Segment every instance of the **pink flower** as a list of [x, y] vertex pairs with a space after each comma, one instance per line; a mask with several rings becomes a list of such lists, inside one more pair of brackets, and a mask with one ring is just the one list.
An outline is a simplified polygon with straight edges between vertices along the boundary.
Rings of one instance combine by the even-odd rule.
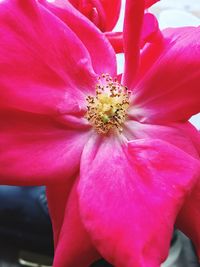
[[[1, 184], [22, 185], [47, 185], [48, 200], [54, 230], [55, 248], [54, 267], [86, 267], [101, 255], [114, 265], [122, 267], [136, 266], [141, 267], [158, 267], [167, 256], [171, 237], [176, 218], [186, 199], [195, 199], [188, 194], [198, 185], [197, 179], [200, 175], [198, 142], [199, 138], [198, 132], [187, 120], [200, 109], [200, 59], [200, 28], [167, 29], [162, 40], [147, 45], [140, 55], [140, 46], [144, 7], [143, 0], [127, 0], [124, 33], [125, 69], [121, 80], [116, 82], [116, 64], [115, 53], [104, 35], [88, 20], [69, 6], [67, 2], [65, 6], [66, 18], [65, 23], [56, 15], [35, 0], [5, 0], [0, 5], [1, 36], [0, 45], [0, 178]], [[192, 234], [197, 232], [196, 225], [187, 218]], [[191, 215], [196, 221], [199, 217], [195, 210]], [[179, 224], [184, 226], [185, 218]]]

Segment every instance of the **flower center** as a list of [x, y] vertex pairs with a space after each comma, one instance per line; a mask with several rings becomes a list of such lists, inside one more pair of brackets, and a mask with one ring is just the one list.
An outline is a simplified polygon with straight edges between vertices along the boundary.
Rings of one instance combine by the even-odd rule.
[[114, 80], [107, 74], [102, 74], [98, 79], [98, 83], [96, 86], [96, 96], [88, 96], [86, 100], [88, 102], [87, 106], [87, 110], [86, 117], [91, 124], [96, 130], [99, 134], [104, 134], [108, 133], [112, 129], [116, 129], [120, 132], [122, 132], [122, 125], [126, 118], [127, 114], [127, 110], [129, 106], [129, 101], [130, 93], [127, 88], [119, 83], [116, 79]]

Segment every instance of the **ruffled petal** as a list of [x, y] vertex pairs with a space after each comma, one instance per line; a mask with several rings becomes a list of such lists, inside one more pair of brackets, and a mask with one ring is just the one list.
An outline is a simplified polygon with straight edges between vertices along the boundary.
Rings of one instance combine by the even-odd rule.
[[[200, 261], [200, 234], [199, 230], [200, 220], [200, 174], [199, 177], [198, 181], [189, 196], [186, 200], [177, 218], [176, 225], [178, 228], [192, 240], [195, 246], [199, 259]], [[199, 133], [194, 140], [200, 159], [200, 133]]]
[[123, 44], [123, 33], [121, 32], [106, 32], [105, 35], [108, 39], [116, 53], [122, 53], [124, 51]]
[[74, 5], [77, 9], [91, 20], [97, 27], [103, 31], [109, 31], [113, 29], [119, 17], [121, 4], [121, 0], [109, 0], [111, 1], [103, 0], [69, 0], [70, 3]]
[[199, 88], [200, 78], [200, 27], [185, 27], [187, 28], [173, 29], [169, 29], [163, 32], [166, 42], [165, 48], [159, 57], [154, 63], [154, 64], [146, 74], [141, 82], [136, 85], [133, 106], [140, 108], [139, 114], [135, 114], [137, 119], [143, 122], [155, 122], [157, 123], [175, 121], [184, 121], [189, 119], [194, 114], [198, 113], [200, 110], [200, 92]]
[[177, 214], [187, 195], [196, 181], [197, 176], [200, 172], [199, 162], [181, 150], [166, 142], [159, 140], [144, 140], [132, 141], [126, 146], [121, 146], [117, 140], [110, 140], [107, 136], [102, 143], [97, 143], [97, 140], [90, 140], [84, 149], [82, 156], [80, 173], [81, 173], [79, 188], [79, 201], [81, 214], [85, 226], [98, 250], [109, 262], [115, 266], [126, 267], [138, 266], [143, 267], [159, 267], [167, 256], [174, 224]]
[[84, 145], [88, 138], [88, 131], [68, 129], [54, 120], [44, 115], [35, 115], [31, 113], [12, 111], [0, 112], [0, 183], [10, 185], [29, 185], [58, 184], [67, 180], [67, 177], [74, 174], [78, 171], [79, 167], [80, 156]]
[[0, 32], [1, 36], [0, 43], [0, 107], [9, 107], [36, 113], [47, 114], [53, 114], [79, 112], [84, 104], [86, 92], [93, 92], [95, 88], [96, 76], [92, 68], [90, 56], [87, 50], [82, 43], [72, 31], [66, 25], [35, 1], [31, 0], [23, 1], [15, 0], [1, 2], [0, 17], [1, 23]]
[[[149, 13], [145, 13], [147, 14], [144, 14], [144, 18], [142, 30], [140, 40], [140, 47], [143, 47], [146, 43], [150, 43], [154, 42], [158, 35], [160, 35], [160, 31], [158, 27], [158, 22], [155, 16]], [[105, 34], [107, 38], [108, 38], [116, 53], [121, 53], [124, 51], [123, 42], [123, 33], [121, 32], [106, 32]]]
[[[137, 75], [133, 81], [132, 86], [131, 84], [131, 89], [134, 90], [134, 94], [138, 89], [137, 84], [143, 80], [147, 72], [151, 71], [150, 70], [154, 65], [154, 64], [159, 58], [161, 54], [165, 48], [166, 43], [163, 37], [161, 32], [160, 31], [160, 35], [156, 35], [158, 38], [151, 43], [147, 44], [146, 45], [142, 50], [140, 57], [140, 63]], [[143, 88], [139, 88], [142, 90], [143, 90]], [[132, 108], [134, 108], [133, 105]]]
[[[121, 0], [100, 0], [99, 2], [101, 3], [104, 11], [104, 15], [105, 25], [103, 29], [101, 30], [111, 31], [113, 29], [117, 22], [119, 17], [121, 5]], [[93, 1], [94, 3], [97, 1]]]
[[91, 263], [100, 258], [100, 257], [90, 240], [89, 236], [84, 227], [81, 221], [78, 204], [77, 193], [77, 182], [73, 188], [68, 200], [66, 207], [64, 211], [64, 219], [61, 230], [57, 247], [56, 247], [54, 260], [53, 267], [88, 267]]
[[129, 140], [136, 139], [159, 139], [169, 143], [181, 149], [185, 152], [198, 159], [199, 158], [198, 145], [199, 140], [198, 139], [198, 132], [195, 127], [190, 124], [189, 122], [185, 123], [174, 123], [163, 125], [156, 125], [150, 124], [140, 123], [136, 121], [127, 121], [124, 126], [124, 134]]
[[159, 30], [157, 18], [152, 14], [150, 13], [146, 13], [145, 15], [144, 13], [143, 24], [141, 35], [141, 42], [140, 46], [144, 46], [145, 44], [149, 42], [149, 43], [154, 42], [155, 39], [157, 39], [157, 36], [160, 35], [160, 30]]
[[[76, 8], [90, 19], [93, 23], [103, 31], [111, 31], [115, 25], [119, 17], [120, 10], [121, 4], [121, 0], [92, 0], [69, 0], [69, 2], [73, 4]], [[145, 8], [148, 8], [160, 0], [145, 0]], [[56, 1], [58, 0], [53, 0]]]
[[62, 0], [57, 0], [52, 3], [50, 3], [45, 0], [39, 0], [46, 8], [52, 12], [70, 27], [76, 34], [87, 48], [91, 56], [92, 64], [95, 71], [99, 76], [103, 73], [108, 73], [115, 78], [116, 75], [116, 57], [114, 51], [111, 46], [104, 34], [99, 31], [97, 27], [92, 23], [69, 3], [68, 1]]

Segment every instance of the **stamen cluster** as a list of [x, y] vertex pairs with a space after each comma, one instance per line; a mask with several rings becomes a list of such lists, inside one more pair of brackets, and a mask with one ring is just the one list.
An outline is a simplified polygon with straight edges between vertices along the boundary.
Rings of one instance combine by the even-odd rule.
[[86, 100], [88, 101], [86, 117], [99, 134], [107, 134], [110, 130], [115, 128], [120, 132], [122, 132], [122, 125], [125, 120], [127, 115], [127, 111], [129, 104], [130, 93], [126, 87], [122, 85], [115, 79], [114, 80], [107, 74], [102, 74], [98, 79], [98, 83], [96, 86], [96, 96], [88, 96]]

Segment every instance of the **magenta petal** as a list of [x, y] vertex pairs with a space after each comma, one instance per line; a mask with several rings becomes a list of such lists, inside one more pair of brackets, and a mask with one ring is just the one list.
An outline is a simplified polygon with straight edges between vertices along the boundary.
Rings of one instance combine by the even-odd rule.
[[[121, 2], [121, 0], [101, 0], [98, 2], [100, 2], [103, 8], [104, 14], [104, 18], [105, 22], [104, 25], [104, 30], [109, 31], [111, 31], [113, 29], [117, 22], [120, 14]], [[94, 1], [93, 1], [94, 3], [96, 2]], [[103, 13], [102, 16], [103, 18]]]
[[30, 113], [18, 112], [15, 109], [15, 112], [0, 112], [1, 129], [0, 134], [0, 184], [17, 185], [39, 185], [53, 183], [59, 184], [61, 182], [66, 181], [68, 176], [75, 174], [78, 170], [80, 157], [84, 145], [88, 137], [88, 132], [84, 131], [69, 130], [65, 127], [49, 117]]
[[189, 119], [194, 114], [200, 112], [200, 92], [199, 88], [200, 78], [200, 27], [189, 27], [191, 28], [171, 29], [164, 31], [164, 36], [166, 40], [165, 48], [149, 70], [135, 89], [135, 96], [133, 105], [140, 107], [140, 111], [137, 117], [140, 120], [144, 122], [155, 122], [184, 121]]
[[57, 114], [65, 112], [78, 112], [85, 100], [85, 94], [82, 93], [94, 91], [96, 80], [96, 76], [93, 70], [89, 53], [82, 43], [72, 31], [66, 25], [35, 1], [31, 0], [23, 1], [11, 0], [13, 1], [4, 1], [1, 3], [0, 16], [1, 23], [0, 32], [1, 36], [0, 43], [0, 107], [10, 107], [37, 113], [48, 114]]
[[100, 257], [91, 242], [89, 236], [84, 227], [81, 221], [78, 204], [77, 193], [77, 188], [76, 183], [70, 195], [65, 208], [64, 213], [64, 218], [60, 234], [59, 239], [55, 252], [54, 262], [53, 267], [88, 267], [93, 262]]
[[[195, 186], [190, 195], [186, 200], [178, 216], [176, 224], [178, 228], [192, 240], [199, 258], [200, 260], [200, 233], [199, 229], [200, 223], [200, 183], [198, 180], [198, 182]], [[199, 177], [200, 179], [200, 174]]]
[[54, 240], [54, 249], [56, 249], [58, 242], [64, 218], [66, 204], [68, 200], [69, 195], [73, 185], [75, 178], [68, 177], [66, 182], [61, 184], [54, 184], [46, 187], [46, 192], [47, 196], [49, 213], [51, 218]]
[[106, 32], [105, 35], [108, 39], [116, 53], [122, 53], [124, 49], [123, 46], [123, 36], [122, 32]]
[[154, 41], [159, 33], [160, 35], [160, 32], [157, 19], [153, 14], [149, 13], [145, 13], [144, 16], [143, 26], [141, 36], [141, 46], [143, 46], [148, 42], [154, 42]]
[[[160, 31], [158, 27], [158, 23], [156, 17], [153, 15], [149, 13], [145, 13], [144, 15], [144, 19], [143, 24], [141, 35], [140, 46], [143, 47], [146, 43], [150, 42], [149, 43], [155, 42], [155, 39], [160, 35]], [[105, 34], [107, 38], [108, 38], [116, 53], [122, 53], [124, 49], [123, 44], [123, 33], [121, 32], [106, 32]]]
[[[145, 76], [147, 72], [151, 69], [154, 64], [159, 58], [165, 47], [165, 42], [164, 42], [162, 34], [160, 34], [160, 37], [154, 42], [147, 44], [146, 45], [143, 49], [141, 53], [139, 71], [138, 69], [138, 73], [131, 86], [131, 88], [137, 90], [137, 84], [144, 79]], [[142, 86], [140, 89], [143, 90]]]
[[[121, 4], [121, 0], [108, 0], [110, 1], [104, 0], [97, 0], [93, 1], [89, 0], [69, 0], [69, 2], [73, 4], [76, 8], [91, 20], [97, 27], [103, 31], [111, 31], [114, 27], [118, 19], [120, 11]], [[58, 1], [60, 0], [55, 0]]]
[[100, 32], [95, 25], [91, 22], [83, 15], [76, 10], [68, 1], [62, 0], [57, 0], [52, 3], [49, 3], [45, 0], [40, 0], [41, 3], [58, 17], [76, 33], [76, 34], [87, 48], [91, 56], [92, 64], [95, 71], [99, 76], [103, 73], [108, 73], [115, 78], [116, 74], [116, 59], [114, 51], [106, 38], [103, 33]]
[[131, 142], [126, 146], [122, 147], [117, 141], [104, 138], [104, 142], [97, 145], [96, 140], [92, 140], [86, 145], [82, 156], [81, 167], [81, 175], [79, 187], [79, 201], [81, 213], [84, 224], [99, 252], [111, 263], [115, 266], [126, 267], [138, 266], [143, 267], [159, 267], [167, 256], [174, 224], [178, 212], [185, 198], [196, 181], [197, 176], [200, 172], [199, 162], [181, 150], [166, 142], [159, 140], [140, 140]]
[[[176, 222], [176, 226], [188, 236], [193, 242], [195, 246], [199, 259], [200, 259], [200, 233], [199, 229], [200, 221], [200, 175], [197, 183], [186, 200], [179, 214]], [[199, 154], [199, 159], [200, 157], [200, 133], [194, 140], [197, 149]]]
[[142, 29], [144, 13], [144, 0], [126, 0], [125, 11], [124, 25], [123, 34], [124, 45], [125, 61], [125, 68], [123, 78], [123, 84], [129, 87], [130, 87], [137, 73], [139, 64], [140, 50], [140, 44]]
[[198, 151], [198, 147], [197, 147], [199, 142], [198, 137], [198, 133], [197, 129], [188, 122], [186, 123], [172, 123], [165, 125], [148, 124], [144, 123], [140, 123], [136, 121], [127, 121], [125, 125], [125, 134], [128, 136], [129, 140], [136, 139], [159, 139], [163, 141], [167, 142], [181, 149], [185, 152], [198, 159], [199, 157]]

